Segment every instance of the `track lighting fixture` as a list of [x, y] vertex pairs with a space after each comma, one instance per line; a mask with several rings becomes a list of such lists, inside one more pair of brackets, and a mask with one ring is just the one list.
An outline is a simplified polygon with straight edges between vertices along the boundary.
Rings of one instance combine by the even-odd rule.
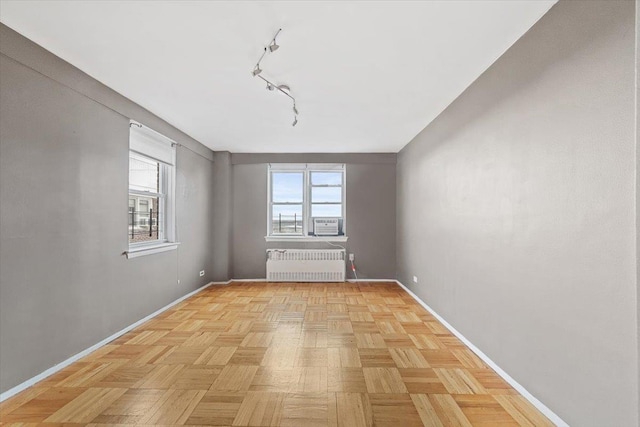
[[269, 46], [270, 53], [271, 52], [275, 52], [279, 47], [279, 46], [276, 42], [276, 38], [279, 33], [282, 30], [280, 29], [279, 29], [274, 36]]
[[[296, 126], [298, 122], [297, 116], [298, 118], [299, 113], [296, 107], [296, 99], [290, 94], [291, 90], [289, 86], [285, 84], [276, 85], [267, 79], [260, 75], [263, 71], [260, 67], [261, 62], [267, 52], [267, 47], [265, 47], [263, 52], [252, 71], [252, 75], [261, 79], [267, 84], [266, 88], [270, 91], [274, 91], [276, 90], [290, 98], [293, 102], [294, 122], [293, 120], [292, 126]], [[276, 38], [281, 30], [280, 28], [274, 36], [268, 46], [269, 52], [273, 53], [280, 47], [276, 42]]]

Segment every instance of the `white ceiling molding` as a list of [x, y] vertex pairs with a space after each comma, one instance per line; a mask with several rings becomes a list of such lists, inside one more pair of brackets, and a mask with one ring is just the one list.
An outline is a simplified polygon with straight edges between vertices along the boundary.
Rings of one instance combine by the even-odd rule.
[[[508, 1], [381, 1], [302, 2], [166, 1], [20, 1], [0, 0], [0, 21], [215, 150], [240, 152], [397, 152], [437, 116], [554, 4], [556, 0]], [[291, 100], [257, 89], [251, 71], [266, 46], [262, 44], [279, 28], [287, 28], [277, 38], [283, 49], [262, 59], [261, 65], [269, 70], [269, 79], [278, 85], [285, 82], [296, 89], [297, 107], [306, 114], [294, 129], [291, 125]]]

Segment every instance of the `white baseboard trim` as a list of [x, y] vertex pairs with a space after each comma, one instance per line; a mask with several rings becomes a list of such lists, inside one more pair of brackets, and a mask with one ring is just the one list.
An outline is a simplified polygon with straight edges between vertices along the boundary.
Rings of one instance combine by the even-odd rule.
[[37, 375], [10, 389], [0, 394], [0, 402], [5, 400], [28, 388], [50, 376], [91, 353], [149, 320], [165, 311], [173, 306], [211, 286], [215, 282], [211, 282], [183, 296], [143, 318], [106, 338], [90, 347], [57, 364]]
[[266, 278], [262, 279], [259, 278], [255, 279], [232, 279], [225, 281], [212, 282], [213, 285], [228, 285], [234, 282], [267, 282]]
[[[226, 281], [212, 282], [213, 285], [227, 285], [234, 282], [267, 282], [267, 278], [256, 278], [254, 279], [231, 279]], [[354, 283], [365, 282], [380, 282], [397, 283], [397, 279], [346, 279], [346, 282]], [[273, 283], [278, 283], [277, 281]], [[313, 283], [312, 281], [308, 283]]]
[[454, 335], [461, 341], [510, 385], [551, 421], [559, 427], [569, 427], [569, 425], [550, 409], [535, 397], [513, 378], [501, 368], [463, 335], [458, 331], [436, 312], [409, 289], [398, 280], [393, 280], [420, 304], [424, 308], [430, 313]]

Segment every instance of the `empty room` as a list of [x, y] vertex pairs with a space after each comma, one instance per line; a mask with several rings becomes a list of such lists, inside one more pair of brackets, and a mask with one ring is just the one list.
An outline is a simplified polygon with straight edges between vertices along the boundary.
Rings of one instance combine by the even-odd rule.
[[640, 423], [638, 172], [639, 0], [276, 1], [0, 0], [0, 424], [10, 426], [53, 425], [330, 426], [529, 426], [639, 427]]

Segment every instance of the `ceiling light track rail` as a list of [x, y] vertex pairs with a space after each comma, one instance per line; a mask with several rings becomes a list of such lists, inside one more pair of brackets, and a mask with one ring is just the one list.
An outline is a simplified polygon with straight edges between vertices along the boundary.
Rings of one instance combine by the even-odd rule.
[[279, 49], [276, 39], [278, 35], [283, 29], [278, 29], [271, 41], [269, 42], [268, 46], [264, 48], [263, 52], [253, 69], [251, 73], [255, 77], [257, 77], [267, 83], [266, 90], [273, 91], [277, 91], [285, 95], [291, 99], [293, 103], [294, 120], [292, 126], [296, 126], [298, 122], [297, 118], [299, 114], [296, 105], [296, 100], [290, 93], [291, 89], [288, 85], [284, 84], [277, 85], [261, 75], [260, 75], [263, 71], [260, 67], [262, 61], [267, 53], [272, 53]]

